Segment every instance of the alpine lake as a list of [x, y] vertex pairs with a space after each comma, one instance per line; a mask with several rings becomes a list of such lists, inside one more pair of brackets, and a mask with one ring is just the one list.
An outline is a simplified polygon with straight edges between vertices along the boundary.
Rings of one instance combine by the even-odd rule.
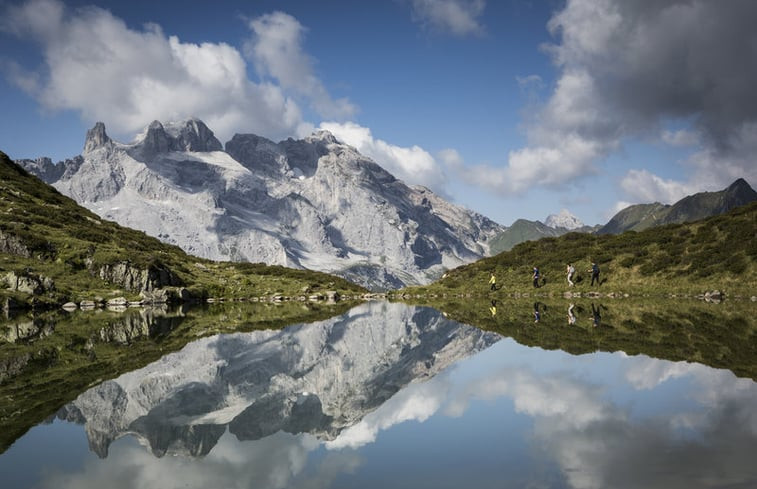
[[497, 300], [453, 299], [420, 305], [383, 301], [355, 303], [228, 303], [177, 309], [94, 310], [7, 317], [0, 322], [0, 487], [7, 489], [40, 488], [505, 488], [757, 488], [757, 303], [745, 299], [711, 303], [693, 299], [529, 298]]

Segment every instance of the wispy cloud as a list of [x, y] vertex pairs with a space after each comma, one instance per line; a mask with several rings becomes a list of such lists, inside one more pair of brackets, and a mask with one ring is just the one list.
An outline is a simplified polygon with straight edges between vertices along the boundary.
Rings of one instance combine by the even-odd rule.
[[411, 0], [412, 14], [413, 20], [425, 27], [439, 32], [448, 33], [459, 37], [472, 36], [480, 36], [486, 31], [479, 20], [483, 14], [486, 4], [485, 0]]

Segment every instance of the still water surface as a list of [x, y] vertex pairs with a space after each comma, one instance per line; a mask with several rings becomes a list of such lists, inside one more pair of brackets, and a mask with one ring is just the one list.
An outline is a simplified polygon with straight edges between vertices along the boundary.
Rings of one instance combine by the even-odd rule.
[[0, 457], [2, 488], [372, 488], [403, 487], [666, 488], [757, 487], [757, 385], [753, 380], [695, 363], [666, 361], [642, 355], [602, 352], [579, 355], [522, 345], [511, 339], [448, 319], [434, 309], [386, 303], [366, 303], [336, 318], [275, 330], [205, 337], [140, 369], [96, 385], [17, 440]]

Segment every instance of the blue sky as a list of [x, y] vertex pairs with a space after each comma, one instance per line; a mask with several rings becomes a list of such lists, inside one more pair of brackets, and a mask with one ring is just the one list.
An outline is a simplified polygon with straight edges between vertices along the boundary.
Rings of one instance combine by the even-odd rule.
[[757, 94], [757, 2], [692, 0], [501, 0], [262, 1], [242, 2], [0, 0], [0, 107], [0, 148], [14, 158], [49, 156], [56, 160], [80, 154], [87, 128], [103, 120], [111, 137], [126, 142], [153, 120], [203, 119], [224, 143], [235, 133], [255, 133], [277, 140], [325, 127], [408, 183], [426, 185], [446, 197], [508, 226], [517, 218], [540, 219], [566, 208], [588, 224], [602, 223], [627, 203], [675, 200], [697, 191], [722, 189], [740, 176], [757, 184]]

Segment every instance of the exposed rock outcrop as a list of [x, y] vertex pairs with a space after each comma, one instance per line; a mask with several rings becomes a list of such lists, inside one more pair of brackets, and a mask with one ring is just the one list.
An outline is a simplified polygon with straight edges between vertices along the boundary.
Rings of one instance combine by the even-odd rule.
[[54, 281], [50, 278], [42, 275], [30, 274], [17, 274], [14, 272], [9, 272], [0, 278], [0, 285], [4, 284], [7, 289], [28, 294], [41, 294], [55, 289]]
[[32, 256], [32, 254], [28, 248], [20, 239], [12, 234], [0, 230], [0, 253], [5, 253], [24, 257], [28, 258]]
[[120, 262], [113, 264], [108, 264], [100, 266], [97, 273], [100, 278], [109, 282], [120, 286], [127, 290], [136, 292], [151, 291], [167, 286], [178, 286], [183, 285], [180, 280], [171, 270], [164, 266], [154, 265], [148, 267], [144, 269], [136, 267], [128, 262]]

